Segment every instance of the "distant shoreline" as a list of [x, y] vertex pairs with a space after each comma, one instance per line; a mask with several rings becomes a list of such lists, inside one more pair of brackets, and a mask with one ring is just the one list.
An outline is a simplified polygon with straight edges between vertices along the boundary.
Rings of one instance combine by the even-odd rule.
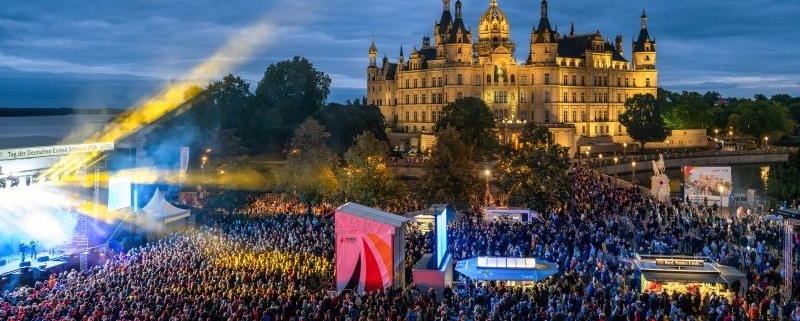
[[116, 115], [122, 113], [124, 109], [106, 108], [95, 108], [91, 109], [77, 108], [4, 108], [0, 107], [0, 117], [26, 117], [49, 116], [83, 115]]

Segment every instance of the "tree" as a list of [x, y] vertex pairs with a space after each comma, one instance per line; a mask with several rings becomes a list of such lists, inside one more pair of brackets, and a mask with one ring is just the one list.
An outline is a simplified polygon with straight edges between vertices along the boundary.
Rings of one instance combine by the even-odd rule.
[[433, 148], [430, 160], [425, 166], [426, 171], [421, 180], [417, 198], [424, 203], [447, 203], [462, 209], [475, 205], [480, 198], [483, 185], [478, 173], [479, 169], [477, 165], [473, 160], [473, 147], [463, 141], [459, 132], [451, 125], [439, 131], [436, 142]]
[[320, 123], [310, 117], [297, 128], [291, 141], [287, 159], [287, 176], [285, 180], [287, 185], [298, 194], [300, 201], [306, 203], [310, 212], [312, 203], [318, 203], [326, 196], [331, 194], [337, 185], [336, 179], [333, 170], [337, 160], [336, 156], [326, 143], [330, 135]]
[[371, 131], [365, 131], [357, 136], [354, 143], [345, 154], [344, 159], [346, 163], [345, 169], [340, 172], [343, 177], [338, 180], [344, 183], [344, 188], [340, 189], [344, 192], [345, 198], [367, 206], [379, 207], [398, 206], [402, 197], [405, 193], [404, 185], [390, 172], [388, 163], [389, 151], [389, 146], [386, 141], [377, 139]]
[[474, 155], [475, 159], [481, 161], [488, 160], [497, 152], [499, 145], [494, 131], [495, 123], [490, 107], [485, 104], [481, 99], [471, 97], [467, 97], [445, 105], [442, 110], [442, 117], [436, 122], [436, 131], [439, 132], [450, 126], [454, 127], [460, 134], [462, 138], [467, 145], [474, 146]]
[[755, 101], [747, 101], [740, 103], [729, 117], [729, 124], [737, 135], [742, 135], [751, 136], [756, 141], [762, 141], [763, 138], [769, 136], [776, 138], [780, 137], [785, 134], [791, 133], [794, 126], [787, 108], [780, 103], [764, 99], [759, 99]]
[[508, 145], [503, 147], [502, 155], [493, 172], [498, 179], [499, 187], [508, 193], [510, 204], [532, 208], [543, 209], [550, 202], [567, 199], [570, 193], [570, 183], [568, 173], [570, 165], [568, 148], [555, 143], [552, 134], [545, 128], [530, 124], [526, 124], [520, 136], [521, 143], [518, 149]]
[[674, 93], [661, 89], [659, 89], [656, 105], [661, 108], [663, 118], [667, 127], [673, 129], [688, 129], [707, 128], [713, 124], [713, 119], [714, 115], [713, 104], [707, 101], [712, 97], [705, 97], [696, 92], [689, 92], [685, 91], [680, 94]]
[[650, 94], [637, 94], [627, 100], [625, 104], [626, 110], [619, 118], [620, 123], [626, 127], [629, 136], [640, 143], [642, 148], [648, 142], [664, 141], [671, 133], [670, 129], [666, 127], [664, 120], [661, 115], [660, 107], [656, 103], [656, 99]]
[[791, 200], [800, 198], [800, 180], [796, 179], [800, 176], [800, 153], [795, 152], [790, 155], [787, 163], [777, 164], [772, 165], [769, 172], [767, 183], [767, 194], [781, 201]]
[[256, 102], [250, 125], [256, 131], [260, 134], [254, 144], [272, 143], [273, 140], [285, 141], [297, 126], [323, 107], [330, 91], [331, 80], [328, 75], [318, 70], [305, 58], [296, 56], [291, 59], [272, 64], [267, 68], [255, 91]]
[[385, 131], [384, 123], [384, 119], [378, 107], [374, 105], [343, 105], [332, 103], [316, 112], [313, 118], [321, 123], [331, 134], [329, 145], [338, 155], [343, 155], [353, 144], [356, 137], [366, 131], [371, 132], [375, 138], [388, 143], [388, 139]]

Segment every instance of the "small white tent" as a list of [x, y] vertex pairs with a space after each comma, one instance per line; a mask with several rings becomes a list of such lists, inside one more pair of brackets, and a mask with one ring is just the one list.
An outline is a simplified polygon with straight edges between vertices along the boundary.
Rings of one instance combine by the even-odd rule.
[[[190, 216], [190, 210], [178, 208], [168, 202], [164, 197], [164, 193], [157, 188], [150, 200], [145, 206], [141, 208], [138, 217], [138, 225], [143, 228], [150, 231], [164, 234], [173, 232], [180, 227], [172, 225], [179, 225], [179, 220], [184, 219]], [[174, 222], [176, 224], [170, 224]]]

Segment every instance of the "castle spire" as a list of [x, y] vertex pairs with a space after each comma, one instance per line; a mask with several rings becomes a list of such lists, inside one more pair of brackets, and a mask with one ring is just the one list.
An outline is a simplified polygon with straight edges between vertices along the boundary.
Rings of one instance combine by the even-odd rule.
[[490, 7], [494, 8], [497, 7], [497, 0], [491, 0], [490, 3]]
[[573, 36], [575, 35], [575, 26], [573, 21], [571, 24], [570, 34], [568, 35]]
[[450, 11], [450, 4], [449, 6], [450, 0], [443, 0], [443, 11]]
[[647, 16], [645, 12], [645, 9], [643, 9], [641, 19], [641, 29], [647, 29]]
[[541, 18], [543, 19], [547, 19], [548, 17], [548, 12], [547, 14], [548, 7], [547, 0], [542, 0], [541, 5]]

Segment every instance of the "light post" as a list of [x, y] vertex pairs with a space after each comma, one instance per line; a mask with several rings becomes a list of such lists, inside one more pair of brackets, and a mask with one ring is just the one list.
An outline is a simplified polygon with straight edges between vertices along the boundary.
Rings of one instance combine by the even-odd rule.
[[719, 129], [714, 129], [715, 137], [714, 135], [715, 141], [718, 137]]
[[614, 170], [614, 174], [615, 184], [616, 186], [617, 174], [618, 168], [617, 170], [616, 166], [618, 163], [618, 157], [614, 157], [613, 159], [615, 167]]
[[624, 142], [623, 145], [624, 149], [624, 153], [623, 158], [626, 158], [627, 156], [627, 142]]
[[768, 141], [769, 137], [768, 139], [768, 136], [765, 136], [764, 139], [764, 148], [767, 149], [769, 148]]
[[603, 154], [601, 153], [599, 154], [598, 155], [598, 160], [601, 172], [602, 174], [603, 168]]
[[488, 208], [490, 202], [491, 194], [489, 182], [490, 182], [491, 171], [487, 168], [484, 172], [484, 173], [486, 180], [486, 189], [484, 198], [485, 202], [485, 204]]
[[635, 174], [636, 162], [634, 161], [631, 162], [632, 170], [632, 184], [636, 185], [636, 176]]

